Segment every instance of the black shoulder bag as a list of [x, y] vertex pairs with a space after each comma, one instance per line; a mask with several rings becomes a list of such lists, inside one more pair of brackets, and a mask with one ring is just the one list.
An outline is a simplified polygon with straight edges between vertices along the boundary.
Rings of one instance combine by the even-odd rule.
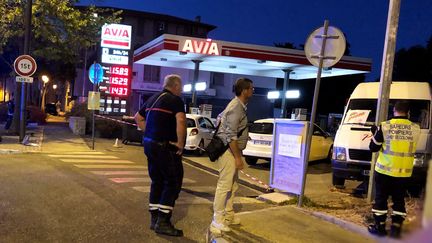
[[[223, 142], [221, 138], [216, 135], [219, 129], [221, 123], [219, 123], [210, 142], [205, 149], [209, 158], [212, 162], [214, 162], [221, 156], [222, 156], [229, 147], [228, 143], [226, 146]], [[237, 133], [238, 138], [243, 132], [247, 126]]]

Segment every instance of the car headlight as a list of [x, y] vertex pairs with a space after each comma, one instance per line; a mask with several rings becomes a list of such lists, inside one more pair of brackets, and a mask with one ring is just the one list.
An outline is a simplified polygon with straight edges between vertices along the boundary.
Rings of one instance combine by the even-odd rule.
[[414, 166], [419, 167], [424, 167], [428, 165], [428, 161], [431, 159], [431, 155], [430, 154], [422, 153], [416, 153], [414, 156]]
[[333, 152], [332, 158], [340, 161], [346, 161], [346, 149], [342, 147], [334, 147]]

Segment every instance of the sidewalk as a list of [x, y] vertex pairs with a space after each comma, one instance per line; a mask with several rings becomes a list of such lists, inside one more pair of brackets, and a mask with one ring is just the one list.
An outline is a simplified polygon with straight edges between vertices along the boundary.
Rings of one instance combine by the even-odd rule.
[[27, 127], [25, 134], [29, 136], [28, 145], [24, 145], [19, 142], [19, 136], [15, 135], [10, 135], [6, 133], [1, 134], [2, 140], [0, 143], [0, 154], [24, 153], [33, 153], [41, 151], [41, 146], [43, 139], [44, 132], [44, 128], [45, 127], [41, 126], [32, 125]]
[[347, 222], [335, 224], [319, 218], [294, 206], [279, 206], [261, 210], [246, 212], [241, 212], [237, 214], [241, 221], [241, 225], [231, 227], [232, 231], [222, 236], [223, 239], [215, 239], [216, 242], [224, 242], [224, 240], [231, 242], [342, 242], [374, 242], [378, 240], [373, 238], [362, 228]]

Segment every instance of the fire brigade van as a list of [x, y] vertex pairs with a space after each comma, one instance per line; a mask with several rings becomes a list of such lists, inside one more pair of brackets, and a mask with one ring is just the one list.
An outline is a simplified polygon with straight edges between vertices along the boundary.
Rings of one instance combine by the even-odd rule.
[[[369, 145], [372, 135], [370, 131], [371, 126], [374, 125], [377, 111], [377, 101], [379, 93], [379, 82], [368, 82], [364, 83], [360, 83], [354, 90], [345, 108], [344, 114], [340, 125], [335, 136], [332, 159], [332, 182], [335, 187], [343, 187], [346, 180], [355, 180], [362, 181], [367, 180], [370, 173], [370, 163], [372, 155], [369, 149]], [[390, 92], [389, 101], [388, 118], [393, 117], [393, 108], [396, 100], [407, 100], [410, 104], [410, 114], [409, 119], [419, 125], [421, 129], [420, 137], [418, 142], [414, 160], [414, 168], [411, 180], [412, 184], [421, 185], [425, 183], [429, 160], [431, 159], [432, 144], [431, 125], [431, 114], [432, 110], [431, 103], [431, 88], [428, 82], [392, 82]]]

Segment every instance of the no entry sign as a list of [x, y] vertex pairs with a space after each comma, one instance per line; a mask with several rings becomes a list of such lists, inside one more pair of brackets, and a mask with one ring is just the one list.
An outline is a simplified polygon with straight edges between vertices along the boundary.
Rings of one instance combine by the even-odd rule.
[[31, 56], [27, 55], [20, 55], [22, 56], [17, 57], [14, 62], [14, 68], [16, 73], [20, 76], [28, 77], [32, 75], [36, 72], [37, 66], [36, 62]]

